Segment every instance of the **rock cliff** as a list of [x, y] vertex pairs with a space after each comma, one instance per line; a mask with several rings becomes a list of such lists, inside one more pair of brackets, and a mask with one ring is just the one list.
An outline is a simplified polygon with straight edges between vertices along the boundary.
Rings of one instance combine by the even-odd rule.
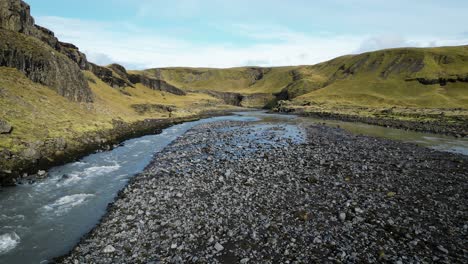
[[170, 93], [177, 95], [186, 95], [186, 92], [174, 86], [167, 83], [166, 81], [149, 77], [139, 74], [131, 74], [127, 76], [131, 82], [136, 84], [137, 83], [141, 83], [141, 84], [154, 90], [158, 90]]
[[30, 7], [25, 2], [18, 0], [0, 0], [0, 66], [10, 67], [18, 69], [33, 81], [46, 85], [55, 90], [63, 96], [73, 101], [88, 102], [93, 102], [93, 95], [81, 70], [87, 68], [88, 63], [85, 55], [78, 50], [78, 48], [73, 45], [61, 42], [54, 36], [54, 33], [49, 30], [34, 24], [34, 20], [30, 14]]
[[0, 29], [0, 66], [15, 68], [21, 71], [32, 81], [40, 83], [53, 89], [59, 94], [73, 101], [86, 102], [93, 102], [93, 96], [86, 80], [78, 65], [59, 52], [56, 51], [41, 41], [35, 38], [8, 30]]

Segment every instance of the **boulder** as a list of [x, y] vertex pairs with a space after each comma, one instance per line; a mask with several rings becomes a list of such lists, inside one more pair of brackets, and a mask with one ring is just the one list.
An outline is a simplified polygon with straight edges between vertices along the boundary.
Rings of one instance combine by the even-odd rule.
[[10, 124], [3, 120], [0, 120], [0, 134], [7, 134], [11, 133], [11, 132], [13, 128]]

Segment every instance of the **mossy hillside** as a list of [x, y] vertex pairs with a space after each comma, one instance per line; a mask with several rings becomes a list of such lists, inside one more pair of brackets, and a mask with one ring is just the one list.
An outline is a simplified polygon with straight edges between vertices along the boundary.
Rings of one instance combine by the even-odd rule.
[[279, 92], [289, 84], [293, 78], [291, 71], [294, 67], [281, 67], [271, 68], [249, 67], [240, 67], [238, 68], [219, 69], [205, 68], [170, 68], [152, 69], [146, 70], [143, 74], [153, 77], [162, 79], [175, 86], [187, 90], [208, 90], [224, 92], [231, 92], [247, 94], [262, 93], [275, 93]]
[[430, 80], [468, 76], [468, 45], [460, 47], [420, 48], [394, 49], [367, 53], [354, 56], [346, 56], [313, 66], [313, 70], [323, 76], [322, 80], [327, 79], [321, 87], [294, 99], [292, 103], [301, 104], [309, 103], [327, 105], [331, 107], [340, 106], [349, 106], [374, 108], [387, 107], [442, 108], [468, 108], [468, 83], [459, 81], [442, 84], [425, 85], [418, 81], [418, 78]]
[[[90, 72], [84, 72], [95, 97], [94, 103], [84, 103], [72, 102], [61, 96], [51, 89], [28, 79], [25, 75], [13, 68], [0, 67], [0, 119], [5, 120], [14, 127], [12, 134], [0, 135], [0, 147], [13, 152], [18, 152], [26, 148], [33, 142], [42, 141], [53, 138], [63, 138], [71, 145], [79, 143], [73, 141], [85, 133], [111, 129], [115, 120], [129, 123], [140, 120], [157, 118], [182, 117], [197, 114], [205, 110], [226, 109], [221, 101], [205, 94], [189, 94], [185, 96], [179, 96], [168, 93], [153, 90], [144, 86], [137, 84], [134, 88], [116, 89], [110, 87]], [[155, 112], [139, 114], [131, 105], [154, 104], [176, 106], [176, 110], [171, 113], [165, 112]], [[128, 96], [120, 91], [125, 90]]]
[[198, 93], [188, 93], [187, 95], [181, 96], [166, 92], [151, 89], [138, 83], [132, 87], [128, 87], [116, 89], [111, 87], [102, 81], [90, 72], [86, 71], [85, 74], [88, 79], [91, 88], [96, 97], [93, 107], [101, 115], [109, 115], [115, 118], [119, 118], [125, 121], [133, 121], [137, 119], [154, 118], [160, 118], [169, 117], [169, 113], [159, 113], [147, 115], [142, 115], [136, 112], [132, 105], [153, 104], [175, 106], [176, 110], [171, 113], [171, 117], [179, 117], [199, 113], [205, 110], [227, 107], [222, 105], [222, 101], [206, 94]]

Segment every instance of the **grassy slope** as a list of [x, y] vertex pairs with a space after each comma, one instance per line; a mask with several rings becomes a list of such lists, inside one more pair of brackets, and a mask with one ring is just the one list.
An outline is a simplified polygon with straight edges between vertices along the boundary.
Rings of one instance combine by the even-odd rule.
[[309, 102], [327, 105], [334, 105], [368, 107], [386, 107], [393, 106], [427, 108], [468, 108], [468, 83], [456, 82], [442, 86], [438, 84], [430, 85], [424, 85], [416, 81], [406, 81], [410, 79], [420, 78], [433, 79], [457, 76], [466, 76], [468, 72], [468, 46], [460, 47], [446, 47], [419, 49], [415, 48], [407, 49], [393, 49], [361, 54], [354, 56], [345, 56], [312, 67], [330, 81], [324, 87], [295, 98], [294, 102], [298, 103]]
[[[297, 67], [254, 68], [250, 67], [241, 67], [237, 68], [220, 69], [204, 68], [167, 68], [146, 70], [145, 73], [151, 76], [161, 77], [169, 83], [177, 87], [188, 90], [210, 90], [226, 92], [234, 92], [247, 94], [258, 93], [275, 93], [280, 91], [288, 85], [292, 80], [291, 70]], [[263, 71], [264, 76], [259, 80], [254, 80], [258, 71]]]
[[15, 152], [20, 151], [26, 147], [26, 143], [45, 140], [49, 138], [66, 138], [70, 145], [74, 143], [73, 139], [86, 132], [112, 128], [112, 120], [117, 119], [129, 122], [150, 118], [169, 118], [169, 112], [156, 112], [140, 115], [130, 106], [134, 104], [160, 104], [176, 106], [177, 110], [171, 117], [186, 116], [198, 113], [202, 110], [224, 108], [219, 100], [203, 94], [189, 94], [185, 96], [179, 96], [163, 92], [152, 90], [139, 84], [134, 88], [124, 88], [131, 96], [125, 95], [118, 90], [110, 87], [101, 81], [89, 71], [85, 73], [95, 97], [95, 103], [89, 104], [71, 102], [47, 87], [33, 82], [17, 70], [12, 68], [0, 67], [0, 119], [5, 120], [15, 127], [11, 135], [0, 135], [0, 149], [5, 148]]
[[[445, 86], [437, 85], [424, 85], [415, 80], [407, 80], [418, 78], [434, 79], [468, 75], [468, 45], [457, 47], [421, 48], [405, 48], [384, 50], [356, 55], [347, 55], [326, 62], [311, 66], [282, 67], [272, 68], [257, 68], [247, 67], [223, 69], [197, 68], [167, 68], [146, 70], [144, 73], [154, 77], [161, 78], [178, 87], [188, 90], [210, 90], [232, 92], [237, 92], [245, 94], [260, 93], [275, 93], [286, 91], [289, 98], [294, 100], [288, 104], [294, 106], [299, 106], [307, 103], [325, 108], [348, 107], [380, 108], [397, 107], [434, 108], [468, 108], [468, 83], [450, 83]], [[255, 73], [259, 71], [263, 71], [264, 75], [261, 79], [255, 80]]]

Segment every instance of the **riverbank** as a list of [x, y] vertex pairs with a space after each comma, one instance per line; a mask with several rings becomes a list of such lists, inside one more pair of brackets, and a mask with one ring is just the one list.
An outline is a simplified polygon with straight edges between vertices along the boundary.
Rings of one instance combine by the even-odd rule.
[[468, 117], [463, 115], [456, 116], [444, 115], [443, 112], [436, 114], [406, 113], [394, 113], [390, 110], [386, 111], [379, 111], [375, 110], [372, 113], [367, 109], [361, 113], [356, 108], [353, 114], [346, 113], [342, 113], [338, 111], [307, 110], [299, 108], [288, 108], [281, 107], [274, 109], [274, 112], [285, 113], [289, 113], [301, 116], [343, 121], [354, 122], [358, 122], [386, 127], [423, 132], [438, 134], [443, 134], [456, 137], [468, 137]]
[[160, 133], [161, 130], [170, 126], [177, 124], [215, 116], [228, 115], [233, 111], [239, 109], [225, 109], [227, 110], [205, 111], [198, 114], [184, 117], [157, 119], [149, 119], [128, 123], [116, 120], [113, 123], [113, 128], [100, 130], [86, 133], [74, 139], [74, 145], [68, 143], [62, 138], [49, 139], [45, 141], [39, 141], [32, 144], [28, 150], [20, 153], [14, 153], [10, 152], [5, 149], [0, 153], [0, 186], [13, 186], [18, 183], [27, 182], [32, 182], [38, 179], [47, 177], [47, 170], [52, 167], [64, 164], [73, 161], [97, 151], [105, 150], [109, 150], [126, 140], [144, 135]]
[[356, 136], [339, 129], [310, 124], [298, 131], [287, 125], [259, 125], [240, 122], [218, 122], [201, 125], [191, 130], [156, 156], [153, 162], [124, 189], [101, 222], [69, 255], [56, 261], [63, 263], [110, 263], [145, 262], [180, 263], [187, 262], [232, 263], [337, 262], [467, 262], [464, 240], [466, 236], [467, 198], [465, 194], [468, 166], [467, 156], [440, 152], [410, 144], [362, 136]]

